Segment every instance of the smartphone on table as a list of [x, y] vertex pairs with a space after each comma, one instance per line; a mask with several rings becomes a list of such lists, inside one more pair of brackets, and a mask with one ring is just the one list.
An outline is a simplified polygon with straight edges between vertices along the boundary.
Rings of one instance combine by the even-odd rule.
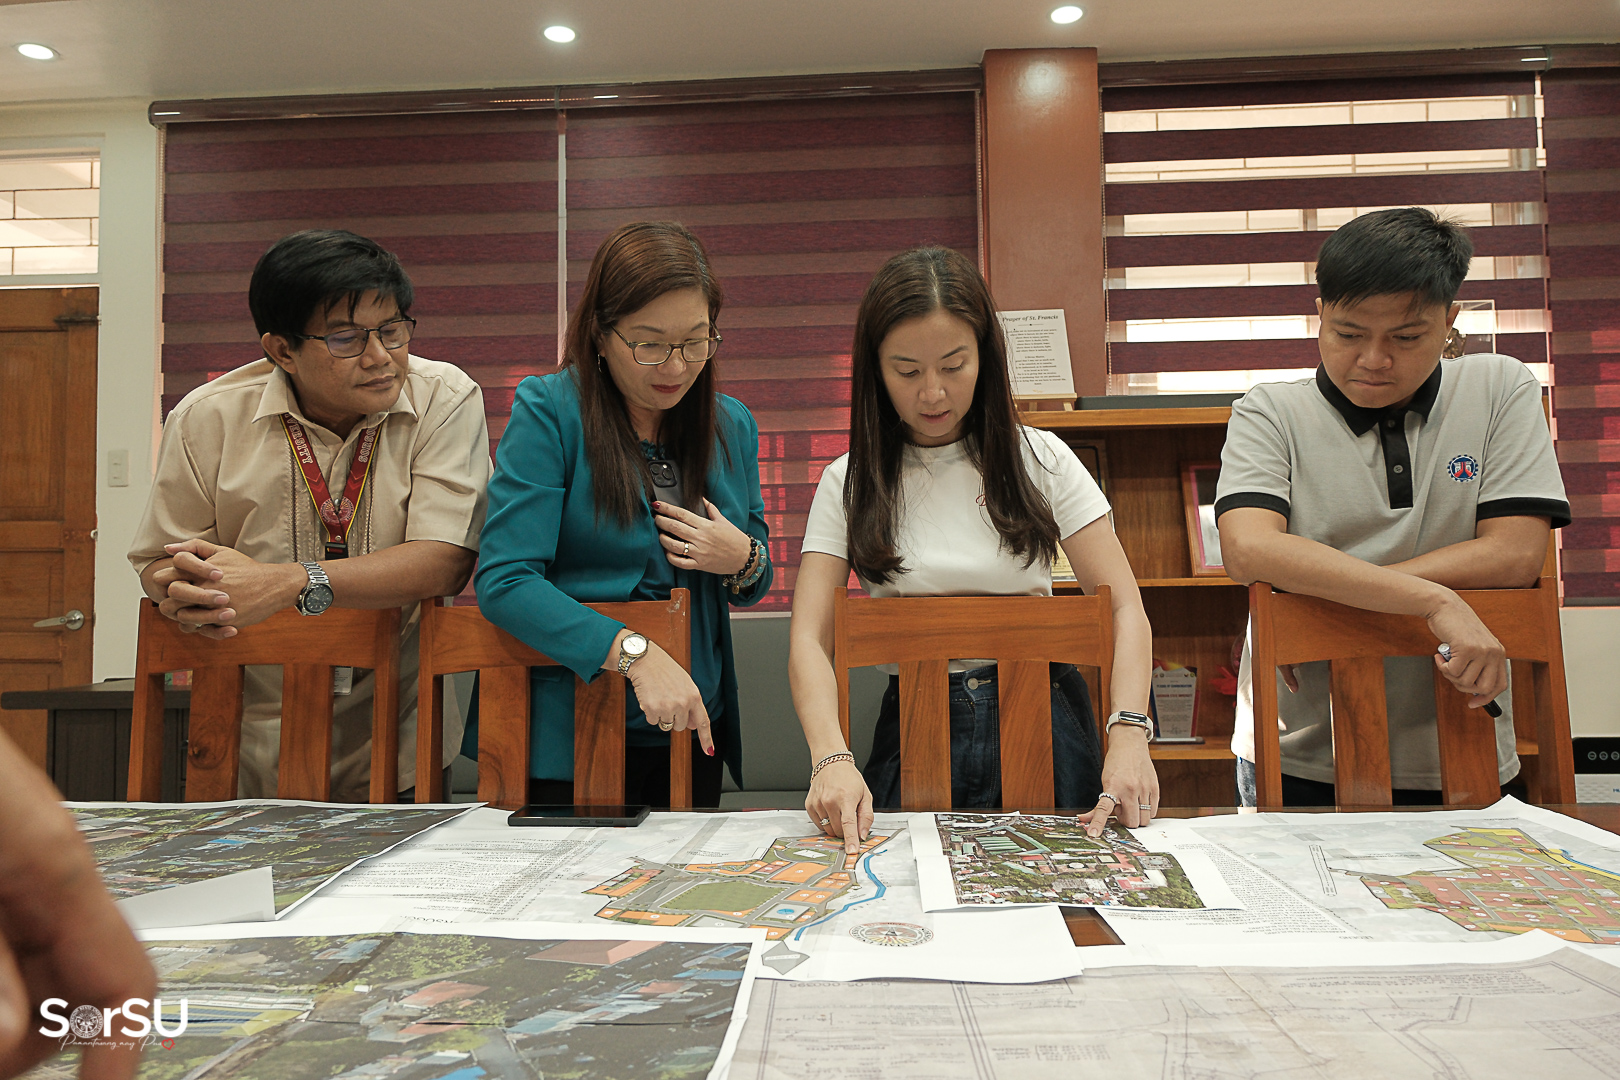
[[646, 818], [650, 811], [650, 805], [564, 805], [530, 804], [509, 814], [508, 822], [509, 826], [550, 827], [634, 827]]

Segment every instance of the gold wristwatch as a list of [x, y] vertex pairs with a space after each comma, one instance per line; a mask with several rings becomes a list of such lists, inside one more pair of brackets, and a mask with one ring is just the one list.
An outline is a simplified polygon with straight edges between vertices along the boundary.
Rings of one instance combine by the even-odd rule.
[[630, 633], [621, 642], [617, 670], [620, 675], [627, 675], [630, 666], [646, 654], [648, 647], [648, 642], [645, 637], [637, 633]]

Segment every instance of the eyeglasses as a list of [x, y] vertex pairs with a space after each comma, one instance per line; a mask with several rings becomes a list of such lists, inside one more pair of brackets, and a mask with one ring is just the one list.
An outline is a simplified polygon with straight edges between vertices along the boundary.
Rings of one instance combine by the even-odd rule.
[[408, 344], [412, 338], [416, 321], [408, 317], [401, 317], [370, 329], [357, 328], [340, 331], [327, 335], [294, 335], [300, 339], [323, 341], [332, 357], [341, 359], [358, 357], [366, 351], [371, 333], [375, 333], [384, 348], [390, 351], [396, 350]]
[[713, 358], [723, 337], [717, 333], [710, 336], [679, 343], [655, 342], [630, 342], [614, 327], [613, 332], [631, 349], [634, 362], [642, 366], [659, 366], [667, 362], [677, 350], [681, 353], [683, 360], [690, 364], [699, 364]]

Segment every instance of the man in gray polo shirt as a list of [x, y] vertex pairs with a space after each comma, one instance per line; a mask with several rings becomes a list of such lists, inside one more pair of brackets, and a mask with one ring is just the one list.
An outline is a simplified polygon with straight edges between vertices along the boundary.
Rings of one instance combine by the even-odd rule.
[[[1452, 659], [1405, 657], [1385, 660], [1392, 776], [1396, 803], [1439, 802], [1438, 738], [1431, 672], [1435, 666], [1478, 709], [1508, 688], [1504, 649], [1453, 590], [1529, 586], [1540, 575], [1550, 530], [1569, 524], [1570, 514], [1536, 379], [1519, 360], [1489, 353], [1441, 359], [1459, 308], [1454, 301], [1469, 266], [1473, 246], [1464, 229], [1416, 207], [1365, 214], [1333, 233], [1318, 256], [1321, 367], [1310, 381], [1258, 385], [1234, 405], [1223, 456], [1216, 511], [1225, 568], [1239, 582], [1265, 581], [1287, 592], [1314, 595], [1362, 609], [1423, 616], [1437, 638], [1452, 645]], [[1327, 663], [1321, 661], [1278, 673], [1284, 799], [1290, 805], [1332, 804], [1334, 780]], [[1243, 802], [1254, 805], [1252, 662], [1246, 645], [1241, 662], [1234, 748]], [[1496, 725], [1499, 776], [1505, 784], [1520, 769], [1506, 698]]]

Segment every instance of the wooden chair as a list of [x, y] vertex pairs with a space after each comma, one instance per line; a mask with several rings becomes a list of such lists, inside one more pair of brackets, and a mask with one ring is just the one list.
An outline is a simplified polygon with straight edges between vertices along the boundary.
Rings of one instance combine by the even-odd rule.
[[[442, 801], [443, 676], [473, 670], [479, 671], [479, 800], [512, 810], [528, 803], [531, 709], [529, 667], [560, 665], [489, 622], [475, 606], [450, 607], [423, 604], [420, 643], [417, 792], [429, 792], [428, 801]], [[583, 805], [622, 804], [625, 800], [625, 677], [606, 671], [589, 684], [575, 678], [574, 802]], [[690, 671], [690, 592], [673, 588], [669, 600], [586, 605], [642, 634]], [[690, 730], [671, 731], [670, 796], [673, 807], [692, 806]]]
[[243, 709], [243, 666], [280, 664], [284, 671], [277, 795], [282, 798], [327, 801], [331, 794], [333, 666], [365, 668], [375, 671], [369, 799], [374, 803], [397, 802], [400, 611], [333, 608], [313, 619], [288, 608], [224, 641], [185, 633], [148, 601], [141, 601], [127, 792], [129, 800], [155, 801], [160, 798], [165, 673], [189, 669], [192, 673], [185, 796], [191, 802], [236, 799]]
[[1100, 668], [1097, 716], [1109, 716], [1109, 691], [1114, 644], [1110, 589], [1102, 585], [1095, 596], [852, 598], [841, 588], [835, 598], [834, 658], [841, 726], [847, 744], [849, 733], [849, 668], [898, 663], [900, 683], [901, 798], [904, 810], [946, 809], [952, 801], [948, 687], [948, 659], [968, 656], [997, 659], [1003, 806], [1040, 809], [1051, 805], [1054, 789], [1049, 662], [1063, 662]]
[[[1329, 660], [1336, 794], [1340, 805], [1391, 805], [1392, 795], [1383, 659], [1387, 656], [1434, 656], [1438, 643], [1421, 617], [1369, 612], [1313, 597], [1275, 592], [1267, 583], [1250, 585], [1257, 801], [1260, 808], [1283, 806], [1276, 678], [1263, 676], [1280, 665]], [[1459, 591], [1514, 662], [1513, 700], [1516, 725], [1534, 718], [1537, 755], [1534, 800], [1550, 803], [1575, 802], [1573, 759], [1555, 577], [1545, 574], [1532, 589]], [[1466, 698], [1436, 671], [1434, 687], [1439, 733], [1442, 797], [1447, 805], [1491, 804], [1500, 794], [1494, 720], [1482, 709], [1467, 709]]]

